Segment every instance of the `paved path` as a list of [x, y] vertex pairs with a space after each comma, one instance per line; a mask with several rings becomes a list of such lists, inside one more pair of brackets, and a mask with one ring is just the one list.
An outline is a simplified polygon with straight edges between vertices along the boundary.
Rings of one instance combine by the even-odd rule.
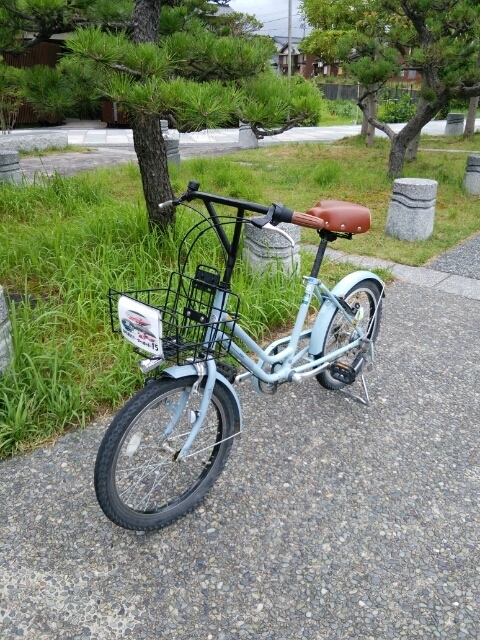
[[[104, 123], [74, 121], [60, 127], [37, 129], [28, 129], [14, 130], [11, 135], [34, 134], [40, 135], [44, 132], [63, 130], [68, 131], [68, 144], [83, 146], [118, 146], [133, 145], [133, 135], [131, 129], [121, 129], [107, 128]], [[347, 136], [359, 135], [361, 129], [360, 125], [345, 125], [341, 126], [296, 127], [277, 136], [267, 137], [259, 142], [261, 146], [285, 142], [331, 142]], [[227, 129], [205, 130], [195, 133], [180, 133], [180, 144], [222, 144], [234, 146], [238, 144], [238, 128], [236, 129]], [[443, 135], [445, 129], [446, 121], [432, 121], [423, 128], [421, 132], [435, 135]], [[399, 131], [405, 125], [400, 123], [391, 125], [394, 131]], [[480, 128], [480, 119], [476, 119], [476, 128]], [[375, 134], [381, 137], [386, 136], [378, 130]]]
[[200, 508], [159, 533], [140, 536], [119, 529], [106, 520], [95, 501], [92, 480], [94, 459], [107, 419], [62, 438], [53, 446], [1, 463], [0, 503], [4, 511], [0, 524], [0, 640], [28, 637], [37, 640], [101, 638], [209, 640], [309, 638], [316, 640], [447, 639], [480, 638], [480, 383], [479, 298], [460, 296], [454, 280], [451, 294], [438, 286], [452, 277], [466, 278], [464, 270], [473, 257], [460, 252], [454, 273], [390, 265], [402, 279], [388, 286], [374, 372], [367, 375], [373, 404], [368, 409], [338, 394], [325, 391], [313, 380], [299, 386], [284, 385], [273, 398], [256, 397], [248, 383], [239, 389], [246, 427], [243, 439], [235, 443], [229, 465]]
[[429, 262], [426, 267], [433, 270], [438, 270], [445, 273], [455, 274], [457, 276], [480, 280], [480, 233], [477, 234], [463, 242], [456, 247]]
[[285, 385], [274, 398], [257, 397], [248, 384], [239, 390], [247, 429], [242, 439], [236, 442], [227, 469], [199, 509], [159, 533], [139, 536], [114, 527], [101, 513], [94, 497], [92, 475], [96, 452], [107, 422], [103, 421], [60, 439], [56, 445], [2, 463], [0, 493], [3, 515], [0, 524], [0, 639], [11, 640], [19, 636], [40, 640], [100, 638], [214, 640], [306, 638], [323, 640], [444, 638], [448, 640], [480, 637], [480, 395], [478, 322], [480, 302], [399, 282], [388, 287], [376, 369], [368, 376], [373, 405], [368, 409], [338, 394], [326, 392], [313, 380], [299, 386]]

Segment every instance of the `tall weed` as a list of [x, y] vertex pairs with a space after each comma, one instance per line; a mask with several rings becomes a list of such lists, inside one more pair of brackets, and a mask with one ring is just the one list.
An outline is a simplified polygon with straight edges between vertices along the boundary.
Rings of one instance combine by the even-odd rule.
[[[36, 306], [25, 303], [10, 306], [14, 357], [10, 368], [0, 380], [0, 456], [10, 455], [51, 439], [73, 424], [82, 424], [100, 410], [116, 408], [141, 382], [130, 347], [111, 331], [106, 293], [110, 286], [119, 290], [165, 287], [170, 271], [180, 266], [191, 276], [197, 264], [207, 262], [224, 271], [224, 256], [214, 232], [194, 209], [178, 208], [175, 225], [163, 236], [149, 231], [144, 207], [131, 199], [120, 202], [109, 195], [118, 188], [103, 171], [67, 179], [59, 176], [21, 188], [5, 186], [0, 212], [0, 231], [4, 240], [0, 245], [0, 280], [8, 293], [21, 294], [26, 301], [33, 299]], [[297, 298], [289, 293], [299, 285], [280, 273], [259, 277], [246, 272], [239, 261], [235, 274], [234, 290], [240, 295], [246, 327], [259, 337], [265, 329], [283, 323], [294, 305], [286, 301]], [[204, 179], [209, 189], [248, 199], [259, 199], [258, 184], [245, 167], [223, 162], [195, 160], [193, 175]], [[119, 180], [134, 180], [140, 193], [137, 171], [127, 167], [119, 171]], [[233, 226], [226, 225], [226, 234], [231, 237]], [[234, 211], [220, 210], [221, 216]], [[195, 233], [187, 233], [198, 223]]]

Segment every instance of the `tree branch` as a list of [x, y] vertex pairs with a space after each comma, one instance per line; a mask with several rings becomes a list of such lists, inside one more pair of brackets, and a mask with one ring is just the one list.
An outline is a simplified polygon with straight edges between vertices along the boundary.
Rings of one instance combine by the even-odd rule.
[[119, 63], [106, 63], [106, 67], [107, 66], [112, 69], [118, 71], [128, 74], [135, 77], [135, 78], [140, 79], [142, 78], [142, 74], [138, 71], [137, 71]]
[[461, 97], [470, 98], [480, 96], [480, 83], [476, 83], [476, 84], [468, 86], [462, 84], [459, 86], [458, 93]]
[[297, 124], [305, 120], [309, 116], [303, 115], [292, 119], [287, 124], [282, 127], [275, 129], [270, 129], [258, 128], [262, 125], [259, 123], [249, 123], [253, 132], [258, 139], [262, 139], [265, 137], [271, 136], [278, 135], [292, 128]]
[[32, 16], [20, 11], [11, 5], [7, 6], [10, 3], [1, 2], [0, 5], [6, 11], [21, 18], [22, 20], [26, 20], [26, 21], [35, 23], [36, 19]]
[[[384, 132], [392, 141], [397, 134], [385, 123], [383, 123], [376, 119], [371, 116], [367, 116], [367, 121], [373, 126], [377, 129]], [[367, 107], [364, 103], [365, 99], [370, 95], [377, 93], [386, 83], [384, 80], [379, 86], [374, 88], [370, 88], [366, 87], [364, 93], [358, 98], [357, 103], [363, 114], [366, 114]]]
[[74, 26], [84, 27], [85, 26], [97, 26], [102, 27], [103, 30], [107, 30], [112, 29], [112, 30], [121, 29], [130, 30], [133, 28], [133, 24], [130, 20], [126, 21], [116, 22], [108, 22], [97, 20], [88, 20], [83, 18], [79, 18], [74, 21]]

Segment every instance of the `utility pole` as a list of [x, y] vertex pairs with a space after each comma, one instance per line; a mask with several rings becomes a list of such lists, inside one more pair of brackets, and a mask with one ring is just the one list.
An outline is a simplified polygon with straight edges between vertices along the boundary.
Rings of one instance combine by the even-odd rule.
[[287, 75], [289, 82], [292, 74], [292, 0], [289, 0], [288, 9], [288, 48], [287, 65], [288, 63], [287, 71]]

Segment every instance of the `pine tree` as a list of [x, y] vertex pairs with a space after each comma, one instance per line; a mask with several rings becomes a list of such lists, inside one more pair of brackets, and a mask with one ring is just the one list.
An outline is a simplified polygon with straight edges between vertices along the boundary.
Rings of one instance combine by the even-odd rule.
[[[160, 118], [166, 118], [182, 131], [225, 126], [241, 119], [250, 123], [259, 136], [272, 134], [291, 127], [305, 119], [318, 117], [321, 99], [318, 91], [311, 82], [296, 80], [289, 84], [274, 76], [269, 63], [275, 48], [269, 38], [244, 35], [239, 36], [219, 35], [211, 26], [212, 7], [201, 0], [184, 0], [165, 5], [158, 0], [134, 0], [132, 12], [128, 16], [128, 3], [116, 6], [93, 0], [24, 0], [21, 11], [12, 9], [14, 0], [0, 0], [0, 37], [5, 49], [19, 43], [1, 18], [5, 14], [14, 20], [18, 33], [29, 24], [37, 42], [47, 37], [51, 33], [74, 30], [76, 35], [66, 42], [70, 52], [62, 64], [79, 73], [87, 64], [94, 87], [116, 103], [128, 116], [132, 127], [135, 150], [138, 158], [147, 210], [150, 223], [164, 229], [173, 219], [173, 208], [159, 210], [158, 204], [172, 198], [165, 146], [160, 127]], [[40, 20], [36, 7], [41, 5], [44, 10]], [[226, 31], [234, 31], [231, 21]], [[36, 19], [39, 27], [34, 29]]]
[[[400, 132], [396, 133], [385, 123], [368, 114], [369, 122], [388, 136], [392, 142], [388, 170], [392, 178], [401, 175], [406, 152], [420, 134], [422, 128], [453, 98], [471, 98], [480, 95], [480, 71], [476, 64], [480, 40], [480, 4], [475, 0], [367, 0], [363, 2], [339, 0], [302, 0], [308, 20], [314, 24], [327, 13], [343, 16], [340, 23], [333, 22], [333, 33], [329, 36], [334, 45], [334, 54], [343, 61], [345, 69], [367, 89], [360, 97], [359, 106], [364, 112], [367, 99], [402, 69], [418, 71], [422, 78], [421, 96], [415, 114]], [[319, 52], [325, 36], [321, 31], [312, 34], [305, 44], [308, 51]], [[346, 18], [351, 10], [355, 12], [353, 21]], [[411, 158], [415, 155], [413, 148]]]

